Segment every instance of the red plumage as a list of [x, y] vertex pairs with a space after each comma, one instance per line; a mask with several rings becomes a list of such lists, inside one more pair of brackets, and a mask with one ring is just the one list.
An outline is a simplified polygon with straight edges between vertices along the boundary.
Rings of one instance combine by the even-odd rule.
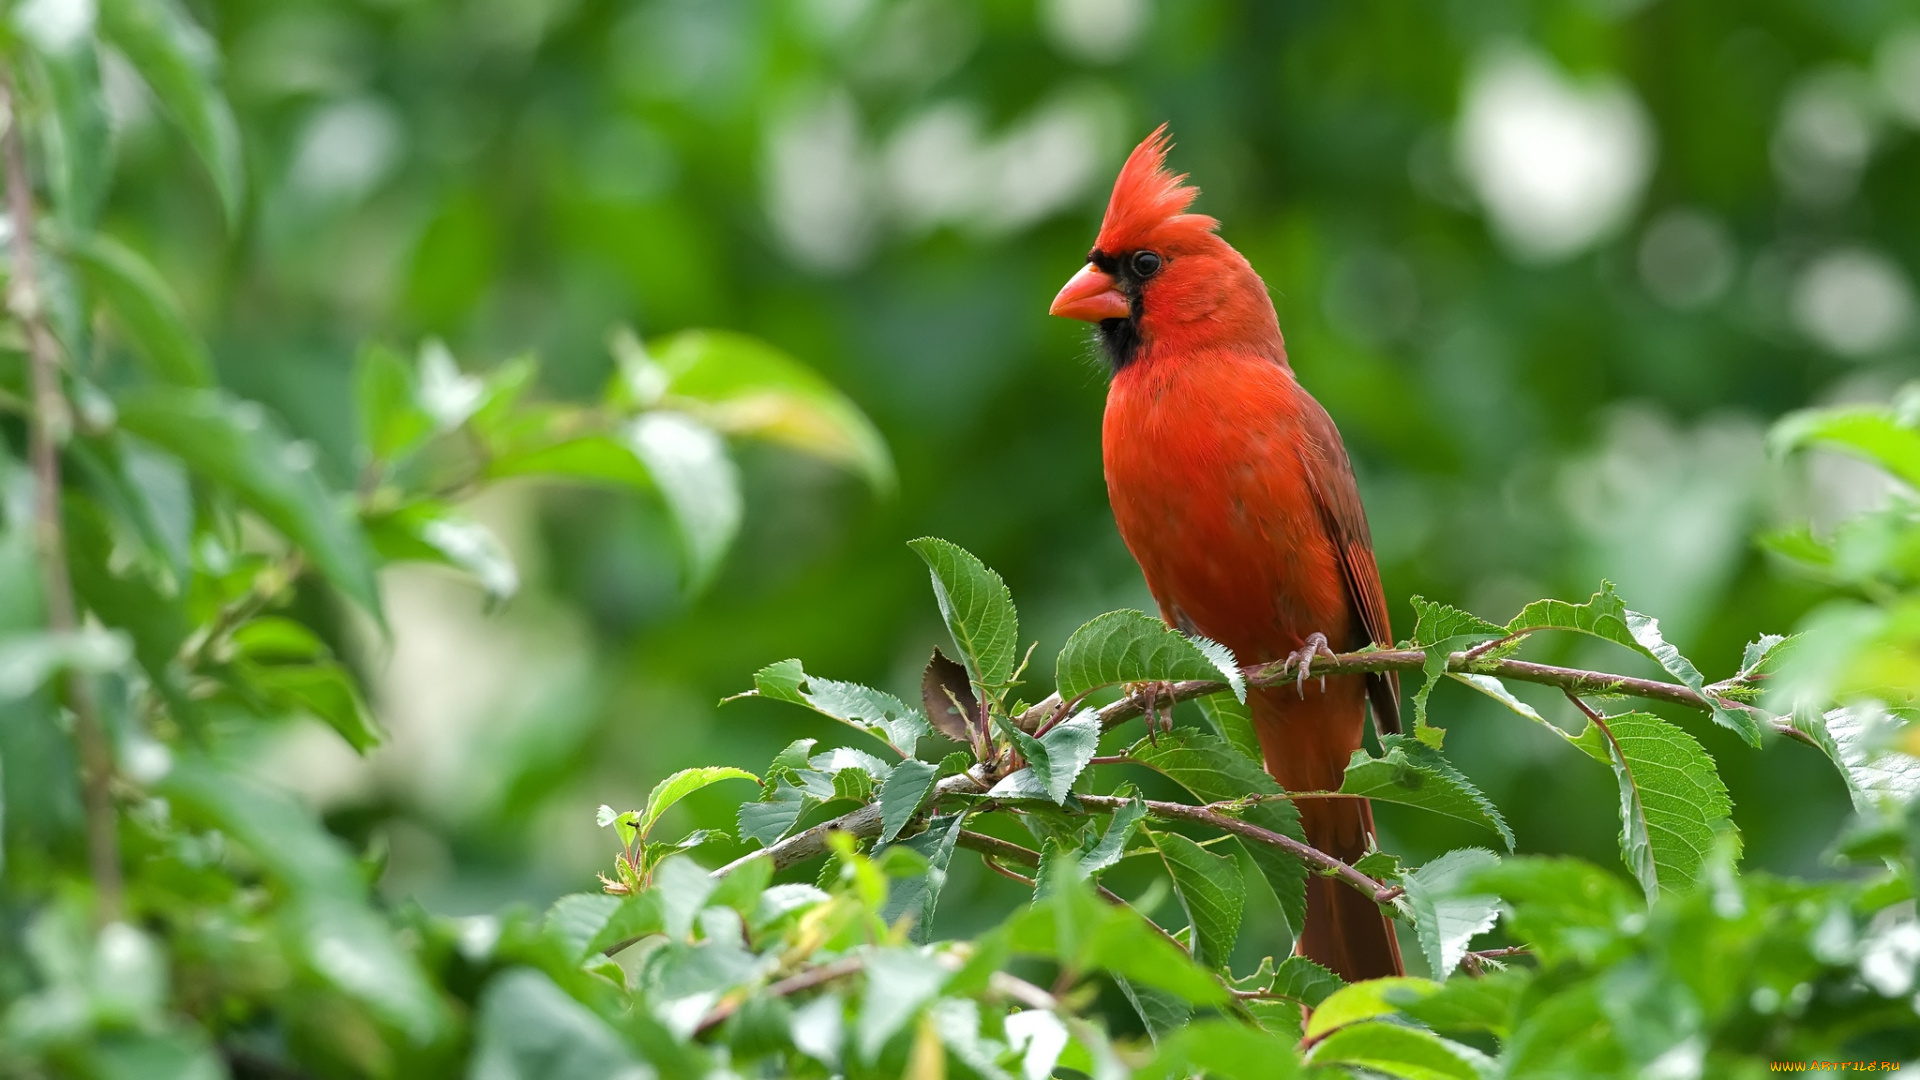
[[[1392, 641], [1384, 597], [1350, 463], [1332, 419], [1294, 377], [1267, 288], [1244, 258], [1215, 233], [1215, 219], [1185, 212], [1197, 192], [1166, 171], [1164, 126], [1134, 150], [1120, 173], [1089, 264], [1055, 299], [1054, 313], [1095, 321], [1114, 368], [1102, 429], [1106, 478], [1115, 519], [1168, 623], [1226, 644], [1243, 664], [1277, 660], [1302, 650], [1316, 632], [1337, 652]], [[1337, 676], [1307, 684], [1254, 690], [1249, 698], [1267, 769], [1288, 791], [1336, 790], [1352, 752], [1360, 747], [1369, 697], [1382, 730], [1399, 730], [1397, 684], [1390, 676]], [[1391, 924], [1371, 899], [1333, 878], [1310, 878], [1307, 915], [1298, 950], [1351, 980], [1403, 972]], [[1366, 853], [1373, 827], [1369, 804], [1352, 799], [1297, 800], [1308, 842], [1349, 862]]]

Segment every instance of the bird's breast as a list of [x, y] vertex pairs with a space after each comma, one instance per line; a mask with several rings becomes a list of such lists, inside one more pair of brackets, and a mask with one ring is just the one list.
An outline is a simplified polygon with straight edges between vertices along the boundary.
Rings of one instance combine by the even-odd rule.
[[1306, 636], [1318, 631], [1337, 641], [1346, 636], [1349, 607], [1341, 571], [1307, 474], [1299, 387], [1287, 370], [1267, 358], [1229, 354], [1191, 356], [1176, 364], [1157, 357], [1118, 373], [1110, 389], [1103, 427], [1103, 455], [1110, 498], [1120, 533], [1143, 570], [1163, 613], [1231, 647], [1243, 663], [1275, 659], [1299, 647]]

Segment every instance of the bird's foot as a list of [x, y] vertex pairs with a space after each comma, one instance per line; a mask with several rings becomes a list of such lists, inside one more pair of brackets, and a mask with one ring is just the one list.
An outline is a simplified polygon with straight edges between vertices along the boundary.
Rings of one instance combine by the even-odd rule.
[[[1315, 632], [1308, 635], [1302, 648], [1291, 653], [1286, 660], [1287, 666], [1296, 670], [1296, 686], [1299, 696], [1304, 698], [1304, 686], [1310, 676], [1312, 660], [1318, 655], [1332, 660], [1336, 655], [1330, 648], [1327, 638], [1321, 633]], [[1323, 693], [1325, 689], [1325, 675], [1320, 677], [1320, 687]]]
[[[1166, 680], [1132, 684], [1132, 692], [1143, 697], [1143, 713], [1150, 742], [1157, 747], [1157, 731], [1164, 728], [1170, 735], [1173, 729], [1172, 709], [1174, 685]], [[1163, 715], [1160, 704], [1162, 697], [1167, 698], [1167, 707]]]

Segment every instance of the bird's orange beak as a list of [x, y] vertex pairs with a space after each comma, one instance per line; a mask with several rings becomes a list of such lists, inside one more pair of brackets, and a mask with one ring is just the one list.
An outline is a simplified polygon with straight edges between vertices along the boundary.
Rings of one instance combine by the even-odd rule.
[[1071, 278], [1056, 296], [1050, 308], [1050, 314], [1090, 322], [1128, 318], [1131, 314], [1131, 304], [1119, 289], [1111, 276], [1089, 263]]

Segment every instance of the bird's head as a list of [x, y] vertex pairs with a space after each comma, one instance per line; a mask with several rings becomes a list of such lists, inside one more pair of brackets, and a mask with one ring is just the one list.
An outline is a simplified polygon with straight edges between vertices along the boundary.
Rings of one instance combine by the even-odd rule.
[[1144, 350], [1171, 343], [1199, 347], [1228, 345], [1279, 346], [1277, 321], [1263, 284], [1242, 256], [1216, 234], [1216, 219], [1186, 211], [1199, 191], [1168, 171], [1164, 162], [1171, 145], [1164, 123], [1131, 152], [1118, 177], [1088, 264], [1070, 279], [1052, 302], [1051, 314], [1094, 323], [1109, 365], [1116, 372], [1132, 363]]

